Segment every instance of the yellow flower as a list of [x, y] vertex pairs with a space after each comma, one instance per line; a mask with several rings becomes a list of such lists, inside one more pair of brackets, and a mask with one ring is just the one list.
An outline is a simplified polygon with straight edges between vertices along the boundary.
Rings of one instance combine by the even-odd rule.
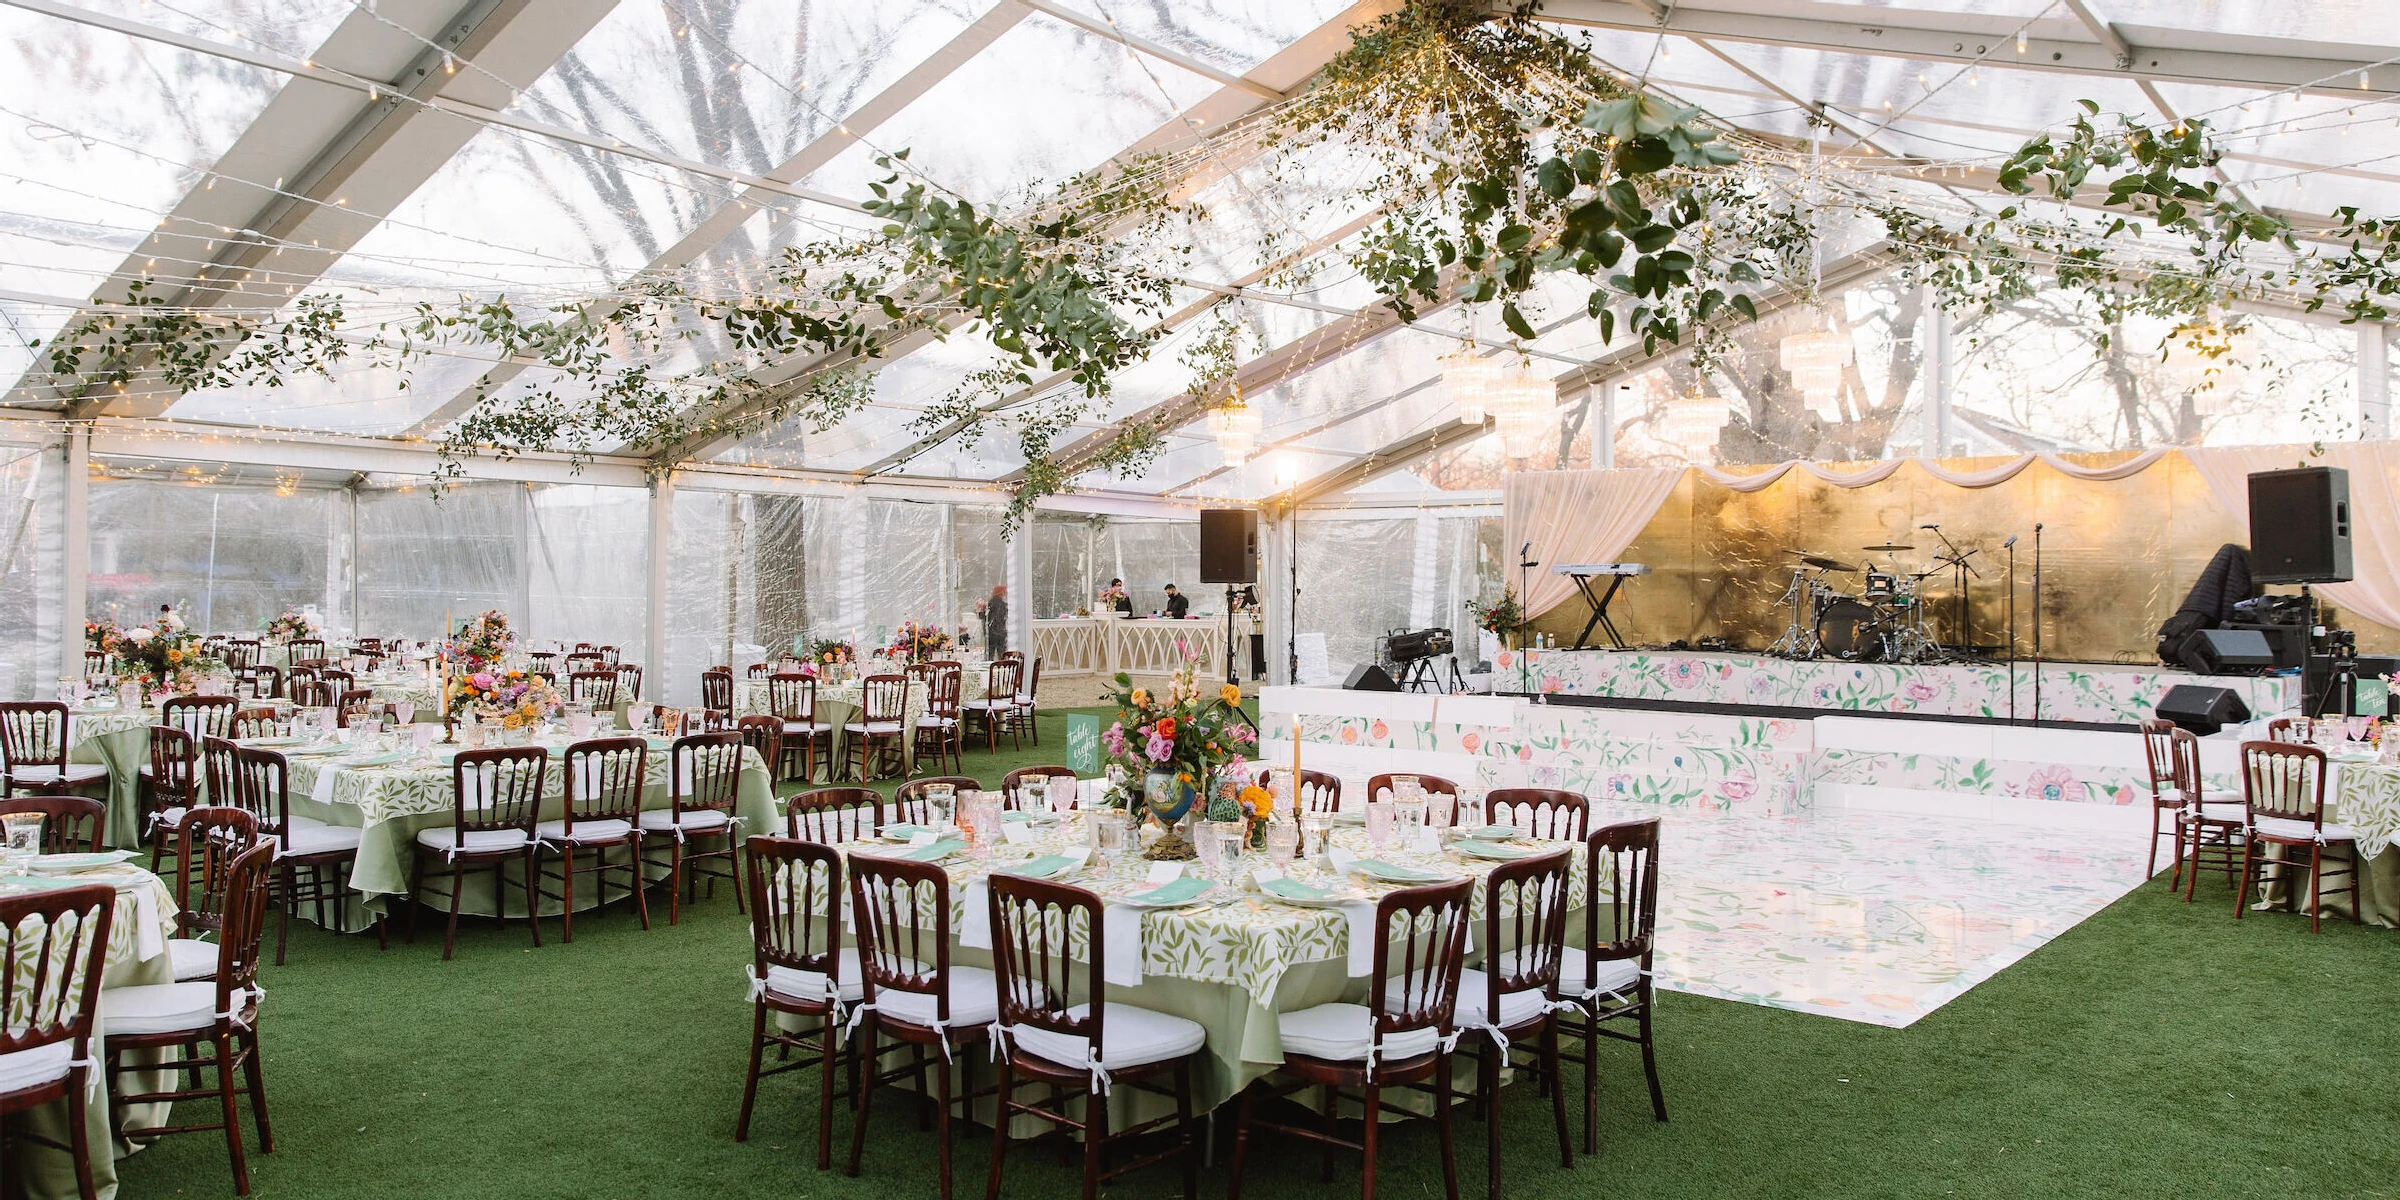
[[1241, 689], [1237, 684], [1228, 683], [1221, 688], [1220, 695], [1222, 702], [1229, 706], [1237, 706], [1241, 703], [1242, 695]]
[[1272, 792], [1253, 784], [1244, 787], [1239, 794], [1240, 801], [1251, 806], [1255, 817], [1263, 820], [1270, 816], [1274, 807], [1274, 797]]
[[1146, 709], [1149, 705], [1149, 694], [1145, 688], [1136, 687], [1131, 694], [1131, 701], [1137, 709]]

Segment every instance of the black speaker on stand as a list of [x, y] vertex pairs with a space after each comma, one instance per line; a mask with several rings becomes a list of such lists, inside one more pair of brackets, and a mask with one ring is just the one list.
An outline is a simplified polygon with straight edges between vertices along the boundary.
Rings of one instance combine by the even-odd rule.
[[2168, 689], [2155, 706], [2156, 717], [2173, 722], [2177, 727], [2191, 731], [2196, 736], [2206, 736], [2219, 732], [2225, 725], [2246, 722], [2252, 714], [2234, 690], [2193, 685], [2178, 685]]
[[2351, 581], [2353, 573], [2348, 476], [2344, 468], [2312, 467], [2254, 473], [2248, 476], [2248, 486], [2253, 578], [2261, 584], [2307, 584]]
[[1253, 584], [1257, 579], [1258, 543], [1258, 513], [1251, 509], [1203, 509], [1200, 515], [1200, 535], [1201, 583], [1225, 585], [1225, 628], [1224, 632], [1225, 682], [1230, 686], [1237, 682], [1237, 661], [1233, 629], [1233, 612], [1237, 586]]

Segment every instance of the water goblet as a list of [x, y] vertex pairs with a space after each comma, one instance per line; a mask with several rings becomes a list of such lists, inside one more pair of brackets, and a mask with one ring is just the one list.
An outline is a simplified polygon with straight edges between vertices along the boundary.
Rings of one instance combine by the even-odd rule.
[[1317, 862], [1322, 864], [1329, 860], [1331, 820], [1331, 814], [1320, 811], [1311, 811], [1300, 814], [1300, 824], [1306, 845], [1302, 848]]
[[1370, 849], [1380, 852], [1391, 836], [1395, 822], [1394, 806], [1390, 801], [1371, 800], [1365, 807], [1365, 830]]
[[1017, 801], [1019, 809], [1029, 814], [1044, 812], [1048, 810], [1047, 795], [1049, 788], [1049, 776], [1036, 774], [1025, 778], [1019, 783]]
[[933, 824], [938, 831], [952, 826], [955, 820], [957, 799], [954, 785], [937, 783], [926, 786], [925, 793]]
[[417, 708], [412, 701], [404, 700], [398, 700], [391, 703], [390, 710], [393, 715], [393, 719], [397, 724], [406, 725], [413, 722]]
[[1280, 868], [1290, 863], [1296, 858], [1300, 836], [1299, 826], [1288, 820], [1276, 819], [1269, 823], [1265, 836], [1265, 850], [1269, 864]]

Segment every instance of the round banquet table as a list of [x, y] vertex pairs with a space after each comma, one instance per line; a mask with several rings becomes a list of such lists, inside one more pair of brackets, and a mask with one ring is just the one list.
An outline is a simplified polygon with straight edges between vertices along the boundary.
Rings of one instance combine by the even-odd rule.
[[[167, 886], [155, 875], [129, 863], [59, 878], [59, 884], [80, 885], [104, 881], [118, 885], [103, 976], [103, 994], [94, 1033], [95, 1051], [105, 1036], [108, 988], [174, 982], [166, 942], [175, 935], [176, 905]], [[2, 1164], [30, 1200], [72, 1200], [78, 1193], [72, 1155], [43, 1142], [68, 1144], [67, 1111], [63, 1100], [8, 1118], [34, 1137], [16, 1142], [20, 1149], [13, 1162]], [[105, 1200], [117, 1192], [115, 1160], [136, 1150], [112, 1131], [110, 1106], [103, 1101], [86, 1104], [86, 1140], [94, 1152], [91, 1167], [98, 1195]], [[148, 1104], [129, 1107], [127, 1126], [136, 1131], [166, 1123], [167, 1105]], [[129, 1085], [140, 1090], [160, 1090], [165, 1076], [128, 1076]], [[0, 893], [37, 886], [12, 880], [0, 883]], [[33, 962], [26, 960], [19, 968], [30, 971]]]
[[[425, 759], [403, 750], [397, 762], [365, 749], [335, 753], [310, 752], [311, 748], [285, 748], [291, 814], [362, 830], [360, 850], [347, 882], [353, 903], [343, 921], [353, 932], [367, 927], [366, 913], [388, 911], [390, 897], [407, 893], [413, 842], [418, 832], [451, 824], [453, 785], [449, 759], [460, 747], [438, 747]], [[735, 812], [743, 835], [781, 831], [781, 820], [765, 764], [745, 746]], [[514, 886], [495, 899], [489, 871], [468, 873], [460, 910], [471, 915], [523, 916], [523, 894]], [[671, 739], [649, 738], [642, 801], [643, 810], [670, 808], [669, 765]], [[551, 751], [540, 820], [554, 820], [564, 815], [563, 752], [569, 740], [558, 738], [535, 742]], [[428, 871], [426, 903], [447, 907], [447, 876]], [[579, 907], [597, 904], [597, 889], [578, 894]], [[544, 898], [544, 915], [559, 912], [557, 900]]]
[[[1304, 907], [1272, 901], [1249, 886], [1216, 885], [1204, 902], [1190, 907], [1147, 911], [1111, 904], [1105, 908], [1109, 999], [1187, 1018], [1207, 1029], [1207, 1044], [1193, 1079], [1194, 1102], [1203, 1112], [1218, 1106], [1283, 1062], [1279, 1014], [1325, 1003], [1365, 1001], [1372, 967], [1371, 946], [1352, 954], [1352, 928], [1371, 932], [1375, 899], [1401, 886], [1353, 877], [1364, 893], [1360, 902], [1338, 908]], [[1015, 840], [988, 853], [961, 851], [941, 860], [950, 881], [952, 964], [991, 968], [986, 879], [995, 870], [1089, 843], [1081, 812], [1052, 825], [1021, 825]], [[1150, 890], [1144, 874], [1152, 864], [1130, 853], [1117, 862], [1073, 868], [1054, 880], [1093, 891], [1105, 902]], [[1387, 846], [1378, 856], [1388, 862], [1481, 880], [1501, 863], [1444, 849], [1428, 856]], [[1528, 854], [1570, 846], [1570, 945], [1582, 935], [1586, 860], [1579, 843], [1531, 841]], [[1135, 1088], [1112, 1091], [1112, 1122], [1145, 1120], [1171, 1109], [1171, 1101]], [[1471, 899], [1469, 965], [1481, 962], [1486, 889], [1478, 886]], [[837, 845], [840, 852], [905, 857], [911, 848], [878, 839]], [[1370, 856], [1363, 829], [1336, 826], [1332, 843], [1348, 853]], [[1326, 882], [1334, 873], [1304, 862], [1290, 870], [1293, 877]], [[1242, 873], [1266, 864], [1263, 853], [1245, 854]], [[1613, 882], [1603, 880], [1602, 895], [1612, 894]]]
[[[858, 682], [832, 683], [820, 681], [817, 688], [817, 720], [834, 726], [837, 761], [841, 751], [842, 726], [858, 718], [864, 689]], [[903, 754], [909, 773], [916, 772], [914, 729], [927, 700], [926, 689], [912, 679], [907, 686], [903, 722]], [[768, 702], [768, 682], [763, 679], [736, 681], [735, 716], [774, 715]], [[981, 666], [970, 665], [962, 672], [961, 703], [985, 699], [987, 677]]]
[[[2400, 839], [2400, 766], [2385, 766], [2352, 758], [2331, 758], [2328, 763], [2325, 823], [2347, 825], [2357, 836], [2359, 902], [2367, 924], [2400, 928], [2400, 851], [2393, 848]], [[2259, 907], [2306, 909], [2307, 889], [2303, 878], [2286, 883], [2281, 866], [2269, 866], [2261, 883]], [[2348, 896], [2327, 898], [2326, 915], [2354, 916]]]

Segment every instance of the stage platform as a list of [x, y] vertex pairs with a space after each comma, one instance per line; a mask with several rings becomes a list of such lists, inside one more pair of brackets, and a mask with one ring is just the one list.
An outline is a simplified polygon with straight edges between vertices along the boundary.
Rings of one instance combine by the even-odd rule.
[[[1411, 771], [1482, 785], [1566, 787], [1589, 796], [1598, 821], [1656, 814], [1666, 821], [1660, 979], [1678, 990], [1896, 1026], [1922, 1017], [2141, 883], [2151, 807], [2139, 734], [1832, 712], [1807, 718], [1591, 707], [1508, 696], [1445, 696], [1270, 687], [1261, 695], [1262, 760], [1289, 763], [1294, 716], [1301, 718], [1303, 765], [1345, 778], [1345, 805], [1360, 804], [1367, 775]], [[2203, 771], [2210, 789], [2232, 789], [2241, 728], [2202, 740]]]
[[2160, 666], [2050, 662], [2041, 664], [2037, 714], [2036, 665], [2029, 662], [1943, 665], [1865, 664], [1826, 660], [1798, 661], [1747, 654], [1634, 650], [1506, 650], [1494, 657], [1491, 687], [1499, 692], [1867, 714], [1876, 713], [2130, 725], [2152, 716], [2158, 699], [2170, 686], [2189, 684], [2233, 689], [2257, 718], [2295, 712], [2301, 703], [2299, 676], [2203, 676]]

